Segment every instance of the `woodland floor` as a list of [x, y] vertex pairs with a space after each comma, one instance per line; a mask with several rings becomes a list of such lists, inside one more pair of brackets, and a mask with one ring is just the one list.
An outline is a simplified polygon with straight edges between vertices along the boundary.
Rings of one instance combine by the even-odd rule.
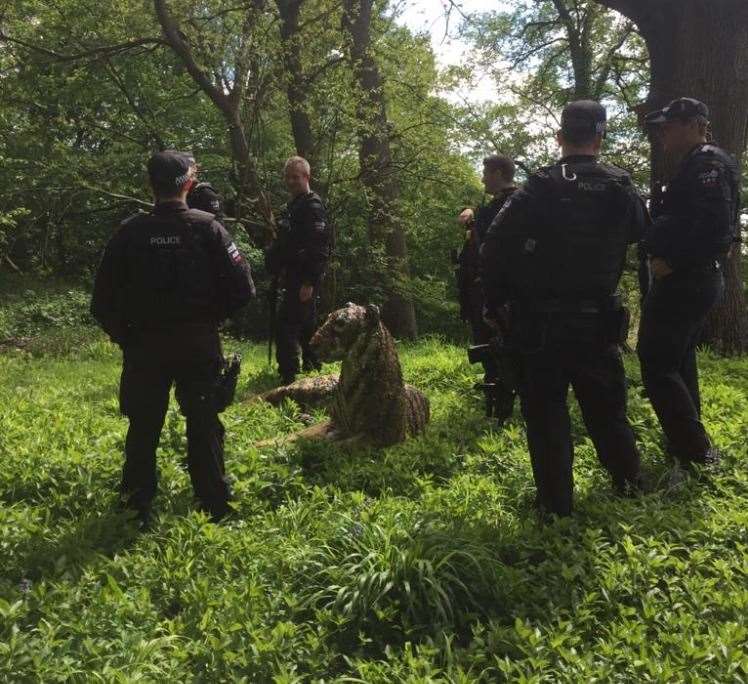
[[715, 440], [727, 454], [720, 474], [669, 493], [657, 422], [641, 391], [636, 359], [629, 356], [630, 414], [654, 491], [633, 501], [615, 498], [573, 407], [577, 514], [571, 519], [540, 526], [532, 512], [533, 487], [522, 423], [517, 413], [505, 430], [496, 432], [482, 417], [481, 401], [470, 389], [477, 375], [462, 349], [434, 339], [400, 349], [406, 378], [431, 398], [433, 419], [426, 435], [390, 450], [345, 452], [320, 443], [255, 449], [254, 442], [301, 428], [298, 407], [289, 403], [277, 409], [243, 400], [273, 384], [262, 347], [227, 341], [228, 349], [241, 349], [245, 358], [238, 403], [226, 411], [227, 463], [239, 509], [238, 519], [216, 527], [194, 511], [188, 476], [181, 465], [185, 449], [182, 418], [171, 406], [159, 449], [160, 482], [155, 529], [142, 535], [115, 508], [126, 423], [116, 410], [120, 352], [89, 328], [69, 326], [0, 352], [0, 679], [7, 682], [104, 681], [288, 682], [657, 681], [748, 682], [748, 363], [701, 356], [705, 419]]

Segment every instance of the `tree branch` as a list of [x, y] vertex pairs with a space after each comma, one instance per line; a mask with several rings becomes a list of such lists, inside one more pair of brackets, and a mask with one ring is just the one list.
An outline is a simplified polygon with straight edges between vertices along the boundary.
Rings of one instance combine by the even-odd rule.
[[517, 39], [523, 39], [532, 29], [538, 29], [538, 33], [542, 33], [542, 30], [551, 27], [558, 26], [558, 19], [553, 19], [555, 20], [529, 22], [524, 25], [521, 30], [516, 36]]
[[156, 14], [166, 40], [182, 61], [189, 74], [214, 103], [225, 115], [230, 116], [234, 114], [234, 109], [228, 96], [218, 89], [205, 72], [199, 67], [194, 58], [191, 48], [184, 39], [177, 23], [167, 8], [165, 0], [153, 0]]
[[610, 9], [615, 11], [633, 21], [643, 35], [648, 34], [657, 20], [658, 3], [651, 0], [594, 0], [599, 4]]
[[320, 65], [314, 71], [306, 72], [304, 80], [308, 88], [326, 71], [340, 64], [345, 62], [345, 58], [342, 54], [331, 58]]
[[626, 26], [622, 30], [618, 40], [613, 44], [607, 52], [605, 57], [601, 65], [601, 68], [595, 83], [593, 94], [595, 98], [599, 99], [611, 72], [616, 55], [629, 37], [634, 31], [634, 27], [631, 22], [627, 22]]
[[53, 60], [60, 62], [73, 62], [100, 56], [110, 56], [132, 50], [139, 47], [165, 45], [164, 40], [157, 38], [143, 38], [108, 46], [101, 46], [90, 48], [78, 53], [64, 54], [30, 43], [24, 40], [11, 37], [0, 29], [0, 42], [18, 45], [32, 51], [46, 56]]
[[568, 45], [568, 40], [559, 37], [543, 43], [524, 52], [517, 56], [513, 61], [511, 65], [511, 69], [517, 68], [523, 62], [546, 48], [558, 43], [564, 43]]
[[81, 181], [80, 185], [85, 189], [111, 197], [127, 201], [149, 209], [153, 209], [153, 203], [145, 201], [135, 197], [112, 192]]
[[22, 274], [22, 272], [20, 268], [16, 265], [8, 255], [3, 255], [3, 257], [6, 262], [16, 273], [21, 274]]
[[123, 95], [128, 103], [131, 109], [144, 125], [148, 133], [150, 133], [160, 149], [164, 148], [163, 140], [159, 132], [152, 126], [153, 122], [149, 121], [142, 107], [140, 107], [130, 93], [124, 81], [120, 76], [110, 59], [106, 59], [106, 67], [110, 74], [114, 83]]

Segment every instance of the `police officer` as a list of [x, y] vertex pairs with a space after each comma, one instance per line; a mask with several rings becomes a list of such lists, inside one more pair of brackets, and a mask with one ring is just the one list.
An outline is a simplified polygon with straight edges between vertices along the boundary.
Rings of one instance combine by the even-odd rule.
[[186, 418], [188, 447], [187, 462], [194, 491], [201, 507], [217, 522], [230, 510], [223, 455], [223, 427], [219, 419], [214, 395], [223, 361], [217, 325], [249, 301], [255, 292], [249, 266], [223, 227], [208, 213], [187, 207], [186, 198], [194, 183], [195, 166], [191, 156], [171, 150], [155, 154], [148, 162], [148, 174], [155, 197], [154, 211], [127, 219], [108, 243], [96, 277], [91, 307], [93, 315], [112, 340], [123, 348], [123, 366], [120, 389], [120, 409], [129, 419], [121, 487], [127, 507], [135, 510], [143, 525], [147, 525], [157, 486], [156, 451], [169, 400], [170, 387], [175, 383], [177, 399]]
[[198, 182], [187, 197], [187, 204], [189, 208], [196, 209], [213, 214], [218, 222], [223, 223], [224, 216], [223, 205], [220, 195], [209, 182]]
[[[479, 252], [488, 228], [506, 201], [517, 188], [513, 183], [516, 169], [513, 160], [503, 155], [494, 155], [484, 159], [482, 180], [485, 192], [493, 197], [489, 203], [475, 210], [467, 207], [458, 217], [458, 223], [466, 228], [465, 242], [458, 257], [457, 280], [461, 318], [470, 324], [474, 345], [486, 344], [496, 333], [490, 329], [483, 319], [484, 299], [479, 274]], [[496, 377], [497, 370], [494, 361], [488, 360], [483, 363], [485, 373], [484, 382], [492, 382]]]
[[318, 291], [330, 254], [330, 231], [325, 207], [320, 197], [310, 189], [310, 165], [303, 157], [294, 156], [287, 160], [284, 169], [284, 177], [291, 199], [277, 222], [278, 232], [276, 239], [266, 251], [266, 266], [284, 292], [279, 309], [276, 336], [276, 356], [282, 383], [291, 384], [301, 369], [300, 354], [303, 358], [303, 370], [319, 369], [320, 364], [310, 347], [309, 342], [316, 328], [316, 303]]
[[724, 285], [721, 262], [739, 236], [739, 172], [735, 159], [718, 147], [707, 142], [709, 110], [703, 103], [691, 98], [680, 98], [646, 117], [647, 125], [658, 127], [665, 152], [680, 162], [678, 168], [659, 201], [652, 208], [653, 219], [641, 246], [648, 257], [650, 284], [643, 302], [638, 348], [644, 385], [668, 441], [668, 448], [679, 464], [688, 467], [693, 463], [714, 464], [718, 456], [700, 419], [700, 398], [695, 350], [706, 315], [723, 294]]
[[626, 383], [619, 347], [626, 335], [626, 312], [615, 294], [623, 269], [628, 245], [641, 239], [645, 218], [644, 208], [626, 172], [598, 161], [606, 126], [606, 111], [600, 104], [590, 101], [572, 102], [563, 110], [561, 131], [556, 135], [564, 156], [557, 164], [539, 170], [509, 199], [489, 229], [481, 254], [481, 275], [485, 292], [488, 319], [498, 319], [504, 306], [511, 302], [511, 343], [518, 350], [521, 363], [520, 395], [540, 511], [565, 516], [572, 512], [573, 454], [567, 398], [569, 384], [573, 388], [599, 459], [612, 477], [615, 489], [623, 493], [639, 486], [640, 461], [626, 413]]
[[195, 169], [194, 184], [187, 195], [186, 202], [189, 208], [196, 209], [213, 214], [218, 221], [223, 224], [224, 214], [223, 202], [220, 195], [209, 182], [198, 180], [198, 166], [192, 153], [185, 153], [190, 159]]

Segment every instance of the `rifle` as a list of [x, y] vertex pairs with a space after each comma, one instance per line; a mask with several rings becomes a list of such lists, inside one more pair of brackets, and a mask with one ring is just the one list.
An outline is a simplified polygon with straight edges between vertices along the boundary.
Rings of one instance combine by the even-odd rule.
[[271, 281], [268, 289], [267, 296], [269, 308], [269, 325], [268, 348], [268, 366], [272, 366], [273, 348], [273, 342], [276, 334], [277, 320], [277, 308], [278, 288], [279, 276], [274, 276]]
[[[263, 233], [260, 240], [265, 250], [265, 260], [267, 266], [269, 257], [269, 250], [278, 237], [277, 224], [270, 197], [267, 193], [260, 191], [258, 197], [252, 200], [256, 210], [262, 218]], [[273, 343], [276, 333], [277, 301], [278, 293], [279, 277], [276, 273], [272, 278], [267, 293], [267, 297], [269, 308], [268, 364], [268, 366], [272, 366], [273, 352]]]
[[491, 339], [488, 344], [472, 346], [468, 350], [468, 357], [471, 364], [483, 363], [489, 359], [494, 361], [498, 370], [496, 378], [492, 382], [478, 383], [475, 387], [483, 390], [486, 396], [486, 413], [488, 418], [496, 418], [499, 428], [510, 418], [513, 412], [515, 398], [518, 392], [520, 377], [518, 356], [505, 342], [501, 337], [497, 336]]

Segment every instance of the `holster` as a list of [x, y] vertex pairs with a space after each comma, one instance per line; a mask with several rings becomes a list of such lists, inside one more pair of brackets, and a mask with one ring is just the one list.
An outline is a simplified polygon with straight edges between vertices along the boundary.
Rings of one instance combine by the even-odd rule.
[[222, 412], [233, 403], [241, 367], [241, 355], [234, 353], [230, 359], [224, 361], [224, 365], [218, 377], [215, 392], [215, 402], [217, 412]]

